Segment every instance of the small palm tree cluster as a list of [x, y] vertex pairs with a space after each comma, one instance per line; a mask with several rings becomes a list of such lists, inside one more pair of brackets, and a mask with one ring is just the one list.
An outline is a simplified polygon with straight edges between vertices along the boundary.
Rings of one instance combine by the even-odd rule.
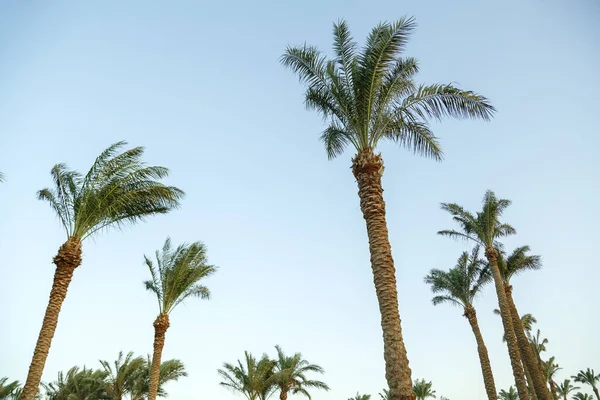
[[321, 381], [311, 379], [306, 375], [312, 373], [323, 374], [324, 370], [320, 366], [310, 363], [302, 357], [300, 352], [288, 357], [279, 346], [275, 346], [277, 354], [276, 358], [272, 359], [265, 354], [258, 360], [249, 352], [245, 351], [245, 357], [243, 361], [238, 360], [236, 364], [224, 363], [222, 368], [217, 371], [223, 380], [220, 384], [225, 387], [242, 394], [249, 400], [265, 400], [277, 393], [280, 400], [286, 400], [289, 394], [299, 394], [311, 399], [310, 391], [316, 389], [329, 390], [328, 385]]
[[[36, 394], [36, 399], [44, 400], [145, 400], [149, 397], [150, 363], [149, 359], [142, 357], [135, 357], [131, 351], [125, 357], [121, 351], [116, 361], [112, 362], [100, 360], [101, 368], [96, 369], [73, 367], [65, 373], [59, 372], [56, 381], [41, 384], [42, 393]], [[187, 376], [183, 363], [175, 359], [165, 361], [160, 365], [158, 396], [166, 397], [167, 393], [164, 387], [166, 383]], [[12, 382], [6, 385], [7, 379], [3, 377], [0, 381], [0, 400], [19, 400], [22, 391], [18, 382]]]
[[[413, 384], [413, 390], [415, 394], [417, 400], [424, 400], [432, 398], [436, 398], [436, 391], [432, 389], [433, 384], [430, 380], [429, 382], [424, 379], [417, 379]], [[379, 394], [380, 400], [390, 400], [390, 391], [387, 389], [383, 389]], [[369, 395], [362, 395], [358, 393], [352, 398], [347, 400], [368, 400], [372, 397]], [[440, 400], [448, 400], [446, 397], [442, 396], [441, 395]]]

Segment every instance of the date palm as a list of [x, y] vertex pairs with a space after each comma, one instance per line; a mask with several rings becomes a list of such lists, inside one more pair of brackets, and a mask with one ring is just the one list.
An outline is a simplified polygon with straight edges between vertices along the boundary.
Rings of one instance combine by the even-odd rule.
[[[127, 392], [130, 396], [130, 400], [145, 400], [148, 398], [149, 390], [149, 381], [151, 365], [151, 360], [149, 357], [132, 377], [131, 381], [127, 386]], [[180, 378], [188, 376], [183, 363], [180, 360], [174, 359], [162, 361], [160, 368], [157, 395], [159, 397], [166, 397], [167, 393], [164, 389], [164, 385], [171, 381], [178, 381]]]
[[281, 59], [282, 64], [295, 72], [306, 86], [305, 101], [308, 108], [316, 111], [329, 121], [321, 136], [329, 158], [341, 155], [348, 146], [353, 147], [352, 171], [357, 183], [361, 209], [366, 223], [374, 282], [380, 310], [383, 335], [386, 376], [392, 400], [414, 399], [410, 369], [402, 334], [398, 306], [395, 270], [388, 234], [381, 180], [384, 168], [382, 157], [375, 151], [381, 139], [391, 140], [417, 154], [438, 160], [442, 160], [442, 150], [429, 125], [431, 119], [440, 120], [444, 117], [490, 119], [495, 111], [486, 98], [473, 92], [459, 89], [449, 84], [418, 85], [413, 78], [420, 68], [416, 59], [403, 56], [404, 49], [416, 24], [412, 18], [403, 18], [394, 23], [381, 23], [372, 29], [363, 48], [358, 50], [345, 21], [341, 21], [333, 26], [333, 48], [335, 56], [329, 60], [315, 47], [306, 45], [287, 48]]
[[276, 362], [263, 355], [261, 359], [257, 361], [255, 357], [246, 350], [244, 364], [239, 359], [236, 365], [228, 363], [223, 363], [223, 368], [217, 371], [223, 380], [220, 385], [243, 394], [249, 400], [266, 400], [273, 392], [276, 388], [274, 383]]
[[511, 386], [508, 391], [502, 390], [500, 392], [498, 398], [501, 400], [518, 400], [518, 394], [516, 390]]
[[292, 356], [286, 356], [279, 346], [275, 346], [277, 351], [277, 356], [273, 383], [280, 392], [280, 400], [286, 400], [290, 392], [293, 394], [302, 394], [309, 399], [312, 399], [307, 389], [318, 389], [329, 390], [329, 387], [322, 381], [307, 379], [306, 373], [316, 373], [323, 374], [324, 370], [319, 366], [314, 364], [310, 364], [307, 360], [303, 359], [301, 353], [296, 353]]
[[133, 352], [130, 352], [123, 358], [123, 352], [119, 352], [117, 360], [112, 365], [109, 361], [99, 360], [107, 376], [106, 380], [107, 384], [106, 389], [112, 400], [122, 400], [125, 394], [128, 393], [138, 377], [142, 368], [144, 368], [146, 361], [143, 357], [134, 357]]
[[463, 309], [463, 314], [469, 322], [476, 340], [482, 373], [488, 399], [493, 400], [497, 399], [495, 384], [487, 349], [480, 330], [473, 302], [483, 287], [491, 278], [490, 270], [479, 256], [479, 246], [475, 246], [471, 253], [463, 252], [459, 258], [455, 267], [447, 271], [432, 269], [425, 278], [425, 282], [431, 285], [431, 290], [435, 295], [432, 300], [434, 305], [445, 303], [457, 306]]
[[56, 164], [50, 172], [54, 182], [54, 189], [43, 189], [38, 192], [38, 199], [48, 202], [57, 215], [66, 233], [67, 240], [59, 249], [53, 260], [56, 268], [49, 300], [22, 394], [22, 400], [33, 400], [37, 392], [58, 321], [59, 314], [75, 270], [82, 262], [82, 242], [94, 234], [111, 227], [122, 227], [129, 223], [133, 224], [153, 215], [166, 213], [177, 207], [183, 195], [182, 191], [176, 188], [167, 186], [159, 182], [168, 175], [168, 169], [158, 166], [147, 166], [141, 159], [144, 152], [144, 147], [137, 147], [120, 152], [127, 143], [119, 142], [108, 147], [95, 161], [88, 173], [84, 177], [74, 170], [69, 170], [65, 164]]
[[161, 358], [164, 345], [166, 332], [170, 325], [169, 315], [175, 307], [190, 297], [199, 297], [203, 299], [209, 299], [211, 293], [207, 287], [198, 282], [208, 277], [216, 271], [216, 266], [208, 265], [205, 245], [199, 241], [191, 244], [182, 244], [173, 250], [171, 246], [171, 239], [167, 238], [161, 251], [155, 251], [156, 265], [148, 257], [144, 256], [145, 262], [151, 272], [151, 280], [145, 281], [146, 289], [155, 294], [158, 301], [159, 313], [153, 324], [155, 333], [154, 338], [152, 363], [150, 371], [149, 392], [148, 400], [155, 400], [157, 395], [160, 372]]
[[416, 400], [425, 400], [429, 398], [436, 398], [435, 391], [436, 390], [432, 390], [432, 382], [427, 382], [423, 379], [417, 379], [414, 383], [413, 389], [416, 395]]
[[580, 389], [580, 387], [572, 385], [570, 380], [569, 379], [565, 379], [563, 383], [559, 384], [557, 388], [558, 395], [564, 400], [567, 400], [570, 393], [576, 390]]
[[600, 381], [600, 374], [596, 375], [593, 369], [588, 368], [586, 371], [580, 370], [578, 374], [572, 377], [575, 382], [586, 384], [591, 386], [593, 391], [597, 398], [597, 400], [600, 400], [600, 395], [598, 390], [597, 385]]
[[579, 392], [574, 395], [573, 396], [573, 400], [594, 400], [594, 396], [591, 395], [586, 393]]
[[85, 368], [81, 369], [76, 366], [69, 370], [66, 374], [59, 372], [57, 381], [44, 385], [46, 389], [46, 396], [48, 400], [112, 400], [111, 396], [107, 393], [105, 380], [108, 375], [103, 371]]
[[[510, 200], [498, 199], [494, 193], [488, 190], [484, 195], [482, 211], [473, 214], [457, 204], [447, 203], [442, 203], [441, 208], [453, 216], [454, 221], [458, 223], [460, 230], [441, 230], [438, 234], [457, 239], [464, 239], [475, 242], [485, 248], [485, 255], [491, 268], [505, 335], [507, 339], [507, 344], [512, 370], [520, 400], [528, 400], [529, 396], [518, 346], [514, 331], [510, 309], [504, 287], [498, 259], [500, 254], [497, 249], [501, 245], [496, 241], [501, 238], [515, 233], [515, 229], [508, 224], [500, 222], [500, 218], [507, 207], [511, 204]], [[541, 393], [537, 396], [539, 400], [551, 400], [549, 393]]]

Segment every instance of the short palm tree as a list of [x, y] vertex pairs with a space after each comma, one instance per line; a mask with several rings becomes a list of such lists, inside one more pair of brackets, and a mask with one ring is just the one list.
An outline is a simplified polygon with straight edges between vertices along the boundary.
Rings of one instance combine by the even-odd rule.
[[371, 396], [372, 395], [364, 394], [361, 395], [361, 394], [357, 392], [357, 393], [354, 397], [347, 399], [350, 400], [370, 400]]
[[479, 246], [475, 246], [471, 253], [463, 252], [459, 258], [455, 267], [447, 271], [432, 269], [425, 278], [425, 282], [431, 285], [431, 290], [435, 295], [432, 300], [434, 305], [446, 303], [462, 308], [465, 316], [471, 327], [476, 340], [482, 373], [488, 399], [493, 400], [497, 399], [495, 384], [487, 349], [479, 328], [475, 309], [473, 303], [483, 287], [491, 278], [490, 270], [479, 257]]
[[107, 376], [106, 380], [107, 384], [106, 389], [112, 400], [122, 400], [125, 394], [129, 393], [130, 389], [138, 378], [141, 369], [145, 367], [146, 361], [143, 357], [134, 357], [133, 352], [130, 352], [123, 358], [123, 352], [119, 352], [117, 360], [112, 363], [102, 360], [100, 362]]
[[551, 396], [538, 361], [530, 345], [525, 328], [523, 325], [514, 301], [512, 294], [513, 287], [511, 283], [512, 278], [522, 272], [528, 270], [537, 270], [541, 268], [541, 258], [536, 255], [528, 255], [530, 250], [529, 246], [522, 246], [515, 249], [506, 259], [500, 251], [498, 261], [500, 271], [513, 324], [513, 328], [525, 372], [529, 380], [533, 385], [536, 395], [541, 393], [545, 396]]
[[516, 390], [511, 386], [508, 391], [502, 390], [500, 392], [498, 398], [501, 400], [518, 400], [518, 394]]
[[183, 195], [182, 191], [176, 188], [167, 186], [158, 181], [168, 176], [168, 170], [163, 167], [145, 165], [141, 159], [144, 151], [142, 146], [120, 152], [126, 143], [118, 142], [107, 148], [95, 161], [88, 173], [83, 177], [77, 171], [68, 170], [66, 164], [58, 164], [53, 167], [51, 174], [55, 185], [54, 189], [43, 189], [38, 192], [38, 198], [48, 202], [57, 215], [66, 233], [67, 240], [59, 249], [53, 260], [56, 268], [49, 300], [22, 394], [22, 400], [34, 400], [41, 378], [57, 324], [61, 307], [65, 299], [74, 271], [82, 262], [82, 241], [99, 232], [111, 227], [122, 227], [128, 223], [135, 223], [155, 214], [164, 214], [177, 207]]
[[12, 398], [15, 393], [19, 389], [20, 385], [18, 381], [8, 382], [8, 377], [0, 378], [0, 400], [8, 400]]
[[257, 361], [255, 357], [250, 353], [246, 351], [244, 363], [238, 360], [236, 365], [228, 363], [223, 363], [223, 368], [217, 371], [223, 380], [220, 385], [243, 394], [249, 400], [266, 400], [273, 392], [276, 388], [274, 381], [276, 362], [263, 355], [261, 359]]
[[[148, 398], [149, 390], [149, 381], [151, 365], [151, 360], [149, 357], [133, 376], [131, 381], [126, 388], [131, 400], [145, 400]], [[164, 389], [164, 385], [171, 381], [178, 381], [179, 379], [188, 375], [182, 362], [176, 359], [162, 361], [160, 368], [157, 395], [159, 397], [166, 397], [167, 393]]]
[[383, 388], [382, 393], [379, 393], [380, 399], [381, 400], [390, 400], [389, 394], [389, 390], [388, 389], [384, 389]]
[[573, 396], [573, 400], [594, 400], [594, 396], [591, 395], [586, 393], [579, 392], [574, 395]]
[[379, 303], [383, 331], [386, 374], [392, 400], [413, 399], [411, 373], [402, 335], [398, 306], [394, 263], [389, 242], [381, 180], [384, 168], [381, 155], [375, 152], [381, 139], [391, 140], [423, 156], [442, 160], [442, 150], [429, 125], [430, 119], [439, 120], [444, 117], [490, 119], [495, 111], [486, 98], [473, 92], [459, 89], [450, 84], [418, 85], [413, 79], [419, 69], [417, 60], [402, 55], [415, 25], [413, 18], [403, 18], [394, 23], [382, 23], [373, 28], [363, 48], [359, 50], [351, 35], [347, 24], [343, 20], [333, 26], [335, 58], [328, 60], [317, 48], [310, 46], [288, 47], [280, 61], [295, 72], [306, 86], [305, 101], [308, 108], [315, 110], [328, 120], [329, 124], [321, 136], [330, 159], [340, 155], [351, 145], [356, 152], [352, 161], [352, 170], [357, 183], [361, 209], [366, 222], [376, 293]]
[[600, 382], [600, 374], [596, 375], [593, 369], [588, 368], [586, 371], [580, 370], [578, 374], [572, 377], [575, 382], [586, 384], [591, 386], [593, 391], [597, 398], [597, 400], [600, 400], [600, 396], [599, 391], [597, 387], [598, 382]]
[[[503, 283], [498, 261], [499, 253], [497, 249], [501, 245], [496, 241], [501, 238], [515, 233], [515, 228], [499, 220], [506, 208], [511, 204], [510, 200], [498, 199], [494, 193], [488, 190], [485, 194], [483, 201], [483, 209], [475, 215], [457, 204], [447, 203], [442, 203], [441, 208], [451, 214], [460, 227], [460, 230], [441, 230], [438, 234], [457, 239], [464, 239], [475, 242], [484, 247], [486, 257], [491, 268], [504, 330], [507, 340], [507, 344], [512, 370], [520, 400], [528, 400], [529, 396], [519, 352], [518, 344], [514, 334], [513, 324], [509, 306]], [[547, 396], [543, 393], [537, 395], [539, 400], [550, 400], [549, 391]]]
[[106, 373], [103, 371], [85, 368], [81, 369], [76, 366], [69, 370], [66, 374], [59, 372], [57, 381], [44, 385], [46, 389], [46, 398], [49, 400], [112, 400], [106, 389]]
[[199, 297], [207, 300], [210, 296], [210, 290], [198, 282], [211, 275], [216, 271], [216, 266], [208, 265], [205, 245], [200, 242], [179, 245], [174, 251], [171, 247], [171, 239], [167, 238], [161, 251], [156, 251], [156, 265], [145, 255], [145, 262], [151, 272], [151, 280], [145, 281], [146, 289], [154, 293], [158, 299], [159, 313], [153, 324], [155, 330], [152, 363], [150, 375], [148, 400], [155, 400], [157, 395], [162, 352], [164, 345], [166, 331], [170, 326], [169, 315], [175, 307], [190, 297]]
[[436, 390], [432, 390], [432, 382], [427, 382], [423, 379], [417, 379], [414, 383], [413, 389], [416, 395], [416, 400], [425, 400], [429, 398], [436, 398], [435, 391]]
[[569, 379], [565, 379], [563, 383], [559, 384], [557, 388], [558, 396], [562, 398], [564, 400], [568, 400], [568, 395], [569, 397], [570, 393], [576, 390], [580, 389], [580, 387], [572, 385], [570, 380]]
[[292, 356], [286, 356], [280, 346], [275, 346], [277, 351], [277, 356], [275, 369], [274, 384], [280, 392], [280, 400], [286, 400], [290, 391], [293, 394], [302, 394], [308, 398], [311, 399], [308, 389], [318, 389], [329, 390], [329, 387], [322, 381], [308, 379], [306, 373], [316, 373], [323, 374], [324, 370], [319, 366], [314, 364], [310, 364], [307, 360], [303, 359], [301, 353], [296, 353]]

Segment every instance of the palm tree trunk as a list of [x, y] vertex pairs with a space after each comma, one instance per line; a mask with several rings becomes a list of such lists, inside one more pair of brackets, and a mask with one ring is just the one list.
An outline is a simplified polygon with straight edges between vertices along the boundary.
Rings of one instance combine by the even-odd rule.
[[497, 400], [497, 394], [493, 375], [487, 349], [484, 342], [481, 332], [479, 328], [475, 309], [471, 307], [469, 308], [465, 308], [465, 316], [468, 320], [471, 326], [476, 339], [479, 357], [486, 391], [489, 400]]
[[352, 161], [352, 169], [358, 185], [358, 193], [360, 200], [360, 207], [366, 222], [374, 281], [381, 317], [381, 324], [383, 332], [386, 378], [390, 391], [390, 400], [412, 400], [416, 398], [412, 385], [411, 372], [402, 335], [401, 322], [398, 308], [397, 291], [394, 262], [392, 256], [385, 215], [385, 205], [381, 180], [384, 168], [381, 155], [375, 155], [372, 149], [368, 148], [358, 152]]
[[[555, 382], [551, 379], [550, 378], [549, 383], [551, 392], [554, 400], [558, 400], [558, 396]], [[598, 399], [600, 400], [600, 398]]]
[[31, 362], [27, 378], [20, 397], [21, 400], [34, 400], [38, 392], [43, 372], [57, 325], [60, 311], [67, 294], [68, 288], [73, 276], [74, 270], [82, 263], [81, 254], [81, 242], [79, 238], [72, 236], [60, 247], [57, 255], [53, 258], [53, 262], [56, 266], [53, 283], [48, 303], [41, 328]]
[[599, 390], [595, 387], [593, 387], [593, 391], [597, 399], [600, 400], [600, 395]]
[[512, 296], [512, 286], [508, 284], [505, 284], [505, 289], [507, 301], [510, 309], [510, 313], [512, 318], [513, 326], [522, 360], [525, 370], [529, 372], [531, 376], [536, 394], [539, 400], [552, 400], [552, 397], [538, 363], [534, 356], [530, 343], [525, 333], [522, 323]]
[[280, 397], [279, 395], [280, 400], [287, 400], [287, 391], [283, 391], [283, 389], [280, 393]]
[[[525, 364], [523, 365], [529, 391], [531, 399], [532, 400], [538, 400], [533, 383], [532, 377], [528, 367]], [[519, 353], [521, 356], [521, 360], [523, 360], [522, 354], [520, 350]]]
[[159, 382], [161, 360], [165, 339], [165, 334], [170, 325], [169, 324], [169, 319], [168, 314], [160, 313], [153, 324], [155, 331], [153, 348], [154, 348], [149, 380], [149, 391], [148, 400], [156, 400]]
[[498, 253], [492, 246], [486, 249], [485, 255], [489, 262], [493, 275], [501, 316], [506, 338], [507, 346], [516, 387], [520, 400], [529, 400], [529, 396], [519, 353], [519, 348], [515, 336], [510, 311], [505, 292], [498, 264]]

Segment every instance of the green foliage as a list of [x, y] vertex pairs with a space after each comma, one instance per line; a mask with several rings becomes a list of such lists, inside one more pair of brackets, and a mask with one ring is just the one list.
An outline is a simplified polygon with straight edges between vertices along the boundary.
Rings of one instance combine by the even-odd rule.
[[446, 272], [438, 269], [431, 269], [430, 274], [425, 277], [425, 282], [431, 285], [431, 291], [436, 295], [432, 300], [433, 304], [437, 305], [445, 302], [465, 308], [471, 307], [476, 296], [480, 293], [481, 289], [491, 278], [491, 273], [489, 268], [483, 260], [479, 256], [479, 246], [476, 246], [471, 253], [463, 252], [459, 258], [455, 267]]
[[438, 234], [457, 239], [462, 239], [471, 240], [484, 246], [485, 249], [502, 247], [497, 243], [497, 239], [517, 233], [512, 226], [500, 222], [499, 219], [508, 206], [512, 203], [510, 200], [502, 199], [498, 199], [493, 191], [487, 190], [483, 200], [483, 207], [481, 212], [477, 212], [475, 216], [457, 204], [449, 203], [442, 203], [441, 208], [451, 214], [460, 227], [460, 231], [452, 230], [443, 230], [438, 232]]
[[306, 45], [287, 48], [281, 59], [282, 64], [292, 70], [306, 87], [305, 102], [307, 108], [315, 110], [330, 122], [321, 136], [330, 159], [340, 155], [349, 144], [357, 150], [375, 149], [380, 139], [385, 138], [394, 141], [418, 154], [438, 159], [442, 159], [442, 151], [429, 125], [431, 119], [439, 120], [444, 117], [490, 119], [495, 111], [486, 98], [473, 92], [459, 89], [449, 84], [418, 85], [413, 79], [419, 68], [416, 59], [401, 56], [416, 25], [412, 18], [403, 18], [394, 23], [381, 23], [372, 29], [363, 48], [359, 50], [350, 33], [347, 23], [343, 20], [333, 26], [333, 48], [335, 57], [329, 61], [316, 47]]
[[548, 361], [542, 361], [542, 369], [545, 377], [548, 382], [554, 382], [554, 375], [561, 369], [558, 364], [555, 363], [555, 357], [553, 356], [548, 359]]
[[66, 374], [59, 372], [57, 381], [44, 385], [46, 390], [46, 395], [48, 400], [111, 400], [111, 397], [107, 393], [105, 380], [107, 376], [106, 372], [98, 370], [88, 369], [85, 367], [82, 369], [76, 366], [69, 370]]
[[379, 393], [380, 399], [381, 400], [390, 400], [390, 396], [389, 391], [388, 389], [383, 389], [382, 393]]
[[279, 346], [275, 346], [277, 351], [277, 355], [275, 369], [275, 373], [273, 377], [273, 383], [281, 393], [301, 394], [311, 399], [308, 389], [318, 389], [329, 390], [329, 387], [322, 381], [308, 379], [306, 373], [316, 373], [323, 374], [324, 370], [319, 366], [314, 364], [310, 364], [308, 361], [303, 359], [301, 353], [296, 353], [292, 356], [286, 356]]
[[578, 392], [573, 396], [573, 400], [594, 400], [594, 396], [591, 395], [586, 393]]
[[418, 379], [414, 381], [413, 389], [416, 395], [416, 400], [425, 400], [429, 398], [436, 398], [435, 391], [436, 390], [432, 390], [432, 382], [427, 382], [423, 379]]
[[6, 400], [13, 399], [20, 387], [19, 381], [8, 382], [8, 377], [0, 378], [0, 400]]
[[264, 354], [261, 359], [257, 361], [255, 357], [247, 351], [245, 353], [245, 364], [238, 360], [236, 365], [228, 363], [223, 363], [223, 368], [217, 371], [223, 380], [220, 385], [241, 393], [245, 395], [248, 400], [266, 400], [273, 392], [275, 388], [274, 383], [274, 371], [276, 366], [276, 362], [270, 359]]
[[133, 352], [129, 352], [123, 359], [123, 352], [119, 352], [118, 359], [112, 364], [107, 361], [100, 360], [103, 370], [106, 374], [106, 388], [108, 395], [112, 398], [121, 399], [125, 393], [131, 393], [134, 387], [140, 379], [140, 372], [145, 367], [146, 361], [143, 357], [134, 357]]
[[357, 393], [354, 397], [347, 399], [350, 400], [370, 400], [371, 396], [367, 394], [361, 395], [361, 394], [357, 392]]
[[153, 292], [157, 297], [160, 313], [168, 314], [179, 304], [189, 297], [199, 297], [207, 300], [210, 296], [210, 290], [197, 282], [213, 274], [217, 268], [207, 264], [206, 247], [200, 242], [195, 242], [191, 244], [182, 244], [172, 251], [171, 240], [167, 238], [161, 251], [156, 250], [156, 267], [149, 258], [145, 256], [145, 262], [150, 271], [152, 279], [144, 282], [147, 290]]
[[121, 227], [128, 223], [134, 223], [152, 215], [166, 213], [179, 206], [179, 201], [185, 193], [174, 187], [166, 186], [158, 181], [168, 176], [168, 169], [157, 166], [146, 166], [141, 159], [144, 151], [144, 147], [137, 147], [118, 153], [127, 142], [118, 142], [107, 148], [95, 161], [88, 173], [84, 177], [75, 171], [69, 170], [65, 164], [56, 164], [50, 172], [54, 182], [54, 189], [43, 189], [38, 192], [38, 199], [47, 201], [58, 216], [68, 236], [76, 236], [82, 240], [105, 228], [113, 226]]
[[508, 258], [505, 258], [501, 251], [499, 252], [498, 263], [503, 280], [507, 283], [509, 283], [511, 278], [515, 275], [527, 270], [539, 270], [542, 265], [540, 256], [536, 255], [529, 255], [527, 254], [530, 250], [529, 246], [522, 246], [515, 249]]
[[498, 396], [499, 400], [519, 400], [518, 394], [514, 387], [510, 386], [508, 391], [502, 390], [500, 391]]
[[557, 392], [559, 396], [563, 398], [563, 400], [567, 400], [568, 395], [572, 392], [576, 390], [580, 389], [580, 387], [572, 385], [570, 380], [569, 379], [565, 379], [563, 383], [559, 384], [557, 387]]
[[596, 375], [593, 369], [588, 368], [586, 371], [580, 370], [577, 375], [571, 377], [575, 380], [573, 381], [577, 382], [582, 383], [590, 385], [593, 389], [597, 389], [596, 385], [600, 380], [600, 374]]

